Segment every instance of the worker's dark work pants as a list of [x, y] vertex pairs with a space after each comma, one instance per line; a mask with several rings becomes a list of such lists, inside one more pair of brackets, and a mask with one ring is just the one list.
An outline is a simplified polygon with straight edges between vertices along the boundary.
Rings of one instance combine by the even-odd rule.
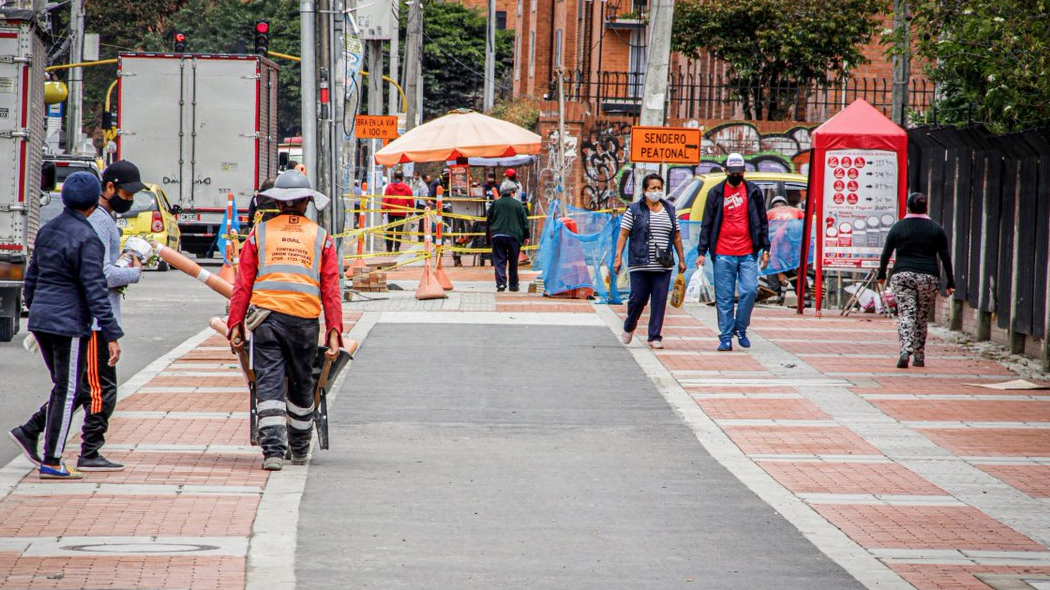
[[259, 419], [259, 438], [265, 457], [284, 457], [289, 447], [293, 456], [305, 456], [310, 446], [313, 415], [313, 395], [315, 383], [312, 372], [318, 348], [319, 319], [309, 319], [273, 312], [253, 332], [251, 355], [256, 378], [257, 407]]
[[[85, 414], [82, 430], [81, 457], [93, 458], [97, 456], [105, 442], [105, 437], [110, 419], [116, 407], [118, 385], [115, 367], [109, 365], [108, 343], [101, 336], [99, 331], [93, 331], [87, 348], [84, 359], [85, 365], [84, 375], [80, 383], [74, 408], [82, 406]], [[22, 428], [27, 435], [36, 438], [45, 430], [46, 426], [48, 404], [44, 404]]]

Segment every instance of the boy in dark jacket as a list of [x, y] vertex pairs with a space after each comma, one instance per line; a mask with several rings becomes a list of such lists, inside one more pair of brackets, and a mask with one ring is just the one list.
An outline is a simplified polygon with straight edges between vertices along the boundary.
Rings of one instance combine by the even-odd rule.
[[47, 404], [44, 452], [42, 459], [37, 453], [37, 438], [29, 436], [21, 426], [9, 433], [26, 456], [38, 466], [41, 479], [81, 479], [82, 474], [63, 465], [62, 456], [71, 421], [78, 388], [87, 366], [92, 319], [97, 319], [108, 349], [111, 366], [116, 364], [120, 355], [118, 340], [123, 334], [113, 314], [103, 269], [103, 245], [87, 218], [98, 205], [102, 186], [92, 174], [80, 172], [70, 175], [63, 185], [62, 198], [66, 209], [39, 231], [25, 280], [24, 297], [30, 311], [28, 327], [37, 340], [54, 384]]

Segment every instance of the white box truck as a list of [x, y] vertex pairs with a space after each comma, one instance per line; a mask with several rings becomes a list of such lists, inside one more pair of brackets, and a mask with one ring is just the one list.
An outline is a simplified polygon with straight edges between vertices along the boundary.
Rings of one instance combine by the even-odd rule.
[[42, 151], [45, 133], [44, 72], [46, 54], [35, 13], [31, 10], [0, 9], [0, 161], [3, 165], [0, 169], [0, 341], [9, 342], [20, 329], [23, 281], [40, 223], [41, 175]]
[[233, 193], [244, 228], [249, 202], [262, 182], [277, 173], [279, 133], [277, 127], [278, 66], [266, 58], [250, 55], [168, 54], [121, 54], [119, 58], [118, 157], [132, 162], [139, 167], [144, 183], [157, 183], [178, 208], [182, 250], [204, 257], [214, 252], [229, 193]]

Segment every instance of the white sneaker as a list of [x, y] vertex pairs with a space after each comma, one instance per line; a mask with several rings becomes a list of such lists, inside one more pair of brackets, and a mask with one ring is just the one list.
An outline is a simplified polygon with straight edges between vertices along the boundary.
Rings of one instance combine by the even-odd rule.
[[633, 337], [633, 332], [626, 332], [626, 331], [621, 334], [621, 340], [624, 344], [628, 344], [632, 341]]
[[663, 345], [662, 341], [656, 340], [658, 341], [653, 341], [649, 342], [650, 347], [653, 349], [664, 349], [664, 345]]

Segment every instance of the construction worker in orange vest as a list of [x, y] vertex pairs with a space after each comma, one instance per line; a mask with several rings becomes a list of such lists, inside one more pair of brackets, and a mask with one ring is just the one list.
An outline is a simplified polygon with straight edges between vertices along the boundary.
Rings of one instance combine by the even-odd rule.
[[287, 454], [294, 464], [305, 464], [311, 446], [315, 380], [313, 373], [320, 333], [319, 316], [324, 312], [328, 359], [336, 358], [342, 345], [342, 307], [339, 285], [339, 261], [333, 238], [322, 228], [305, 216], [310, 199], [320, 211], [329, 203], [328, 197], [313, 190], [308, 179], [298, 170], [289, 170], [279, 176], [273, 188], [261, 193], [273, 199], [280, 211], [275, 217], [254, 227], [241, 252], [239, 274], [230, 304], [229, 339], [236, 352], [250, 345], [250, 357], [255, 376], [259, 442], [264, 454], [263, 470], [279, 471]]

